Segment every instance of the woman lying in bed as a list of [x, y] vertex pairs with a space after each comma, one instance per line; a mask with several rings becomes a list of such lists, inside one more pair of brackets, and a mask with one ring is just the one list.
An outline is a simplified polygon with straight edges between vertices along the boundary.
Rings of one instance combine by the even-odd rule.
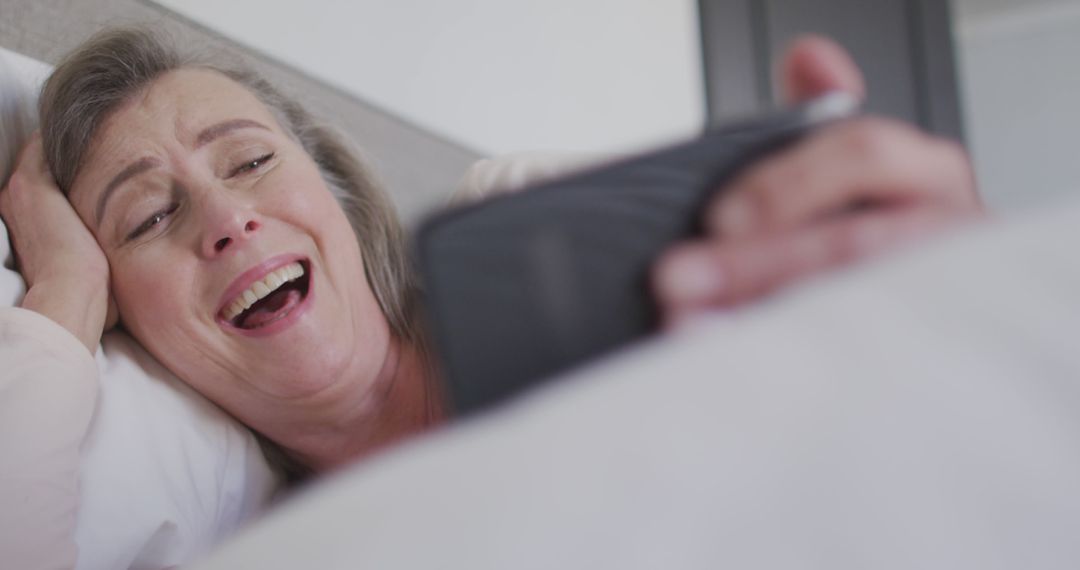
[[[416, 287], [406, 258], [401, 228], [387, 199], [345, 143], [253, 73], [185, 59], [145, 32], [120, 30], [97, 35], [58, 65], [40, 100], [42, 135], [27, 146], [0, 202], [28, 289], [21, 307], [50, 319], [66, 332], [23, 311], [19, 328], [36, 319], [37, 336], [17, 351], [0, 349], [4, 369], [15, 370], [3, 383], [33, 391], [35, 377], [52, 374], [71, 375], [71, 392], [46, 395], [69, 412], [70, 422], [49, 429], [57, 451], [44, 463], [25, 467], [34, 478], [56, 484], [50, 491], [3, 488], [5, 513], [18, 495], [26, 513], [70, 512], [76, 493], [77, 446], [93, 408], [95, 367], [71, 336], [91, 351], [116, 318], [153, 355], [186, 382], [268, 440], [283, 464], [295, 474], [327, 472], [443, 422], [439, 387], [415, 317]], [[749, 170], [704, 213], [709, 237], [674, 248], [658, 261], [654, 275], [657, 298], [671, 324], [700, 311], [744, 303], [800, 278], [858, 260], [980, 212], [968, 160], [957, 146], [887, 119], [869, 118], [829, 128]], [[809, 38], [793, 44], [782, 66], [789, 101], [797, 101], [836, 89], [863, 94], [861, 75], [844, 52], [824, 39]], [[35, 432], [34, 410], [7, 400], [3, 416]], [[71, 545], [62, 519], [51, 537], [36, 537], [25, 544]], [[18, 327], [0, 322], [0, 334]]]

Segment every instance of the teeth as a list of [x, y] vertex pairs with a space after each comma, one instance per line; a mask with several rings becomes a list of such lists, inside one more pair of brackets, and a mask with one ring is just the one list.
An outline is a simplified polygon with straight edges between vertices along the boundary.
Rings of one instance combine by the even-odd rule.
[[277, 269], [254, 283], [246, 290], [237, 296], [227, 307], [223, 312], [224, 318], [230, 321], [253, 305], [257, 301], [267, 296], [287, 282], [292, 281], [304, 275], [303, 267], [298, 261], [287, 266]]
[[[260, 281], [253, 284], [251, 288], [259, 298], [265, 297], [265, 296], [270, 294], [273, 289], [263, 282]], [[245, 296], [246, 299], [246, 293]]]
[[264, 280], [269, 288], [270, 290], [274, 290], [281, 286], [285, 281], [275, 273], [270, 273]]

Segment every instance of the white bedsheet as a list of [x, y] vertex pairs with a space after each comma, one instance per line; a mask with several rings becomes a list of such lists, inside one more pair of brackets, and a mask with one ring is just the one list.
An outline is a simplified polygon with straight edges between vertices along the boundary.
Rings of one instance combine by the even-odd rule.
[[197, 567], [201, 570], [245, 568], [560, 568], [1076, 568], [1080, 560], [1080, 205], [1075, 201], [1018, 222], [998, 223], [870, 267], [817, 281], [751, 311], [705, 319], [679, 334], [638, 347], [494, 414], [435, 435], [342, 475], [277, 512]]

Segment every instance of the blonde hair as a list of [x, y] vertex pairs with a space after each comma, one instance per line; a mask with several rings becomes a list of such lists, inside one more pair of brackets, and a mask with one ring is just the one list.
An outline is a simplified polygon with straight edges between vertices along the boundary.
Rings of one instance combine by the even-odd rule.
[[[44, 85], [39, 102], [45, 156], [60, 189], [67, 194], [81, 167], [96, 131], [115, 110], [161, 75], [183, 68], [209, 69], [223, 74], [248, 89], [273, 112], [279, 123], [309, 153], [352, 225], [362, 253], [366, 277], [394, 335], [426, 355], [418, 314], [418, 288], [408, 255], [405, 234], [389, 197], [384, 193], [357, 154], [336, 131], [314, 119], [301, 105], [283, 94], [255, 72], [234, 62], [226, 64], [204, 57], [182, 54], [159, 34], [136, 26], [102, 30], [64, 58]], [[259, 437], [268, 458], [291, 477], [303, 476], [302, 466], [291, 464], [283, 450]]]

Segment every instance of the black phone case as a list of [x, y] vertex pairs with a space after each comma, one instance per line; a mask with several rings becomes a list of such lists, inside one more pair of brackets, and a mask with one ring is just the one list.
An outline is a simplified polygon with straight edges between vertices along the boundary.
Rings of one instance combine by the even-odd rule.
[[857, 106], [849, 99], [832, 95], [788, 111], [710, 131], [692, 141], [434, 216], [422, 225], [415, 244], [431, 340], [444, 378], [452, 413], [460, 415], [483, 409], [561, 372], [655, 332], [659, 315], [648, 286], [649, 269], [660, 253], [675, 242], [700, 233], [699, 217], [704, 204], [745, 166], [795, 140], [817, 126], [853, 115]]

